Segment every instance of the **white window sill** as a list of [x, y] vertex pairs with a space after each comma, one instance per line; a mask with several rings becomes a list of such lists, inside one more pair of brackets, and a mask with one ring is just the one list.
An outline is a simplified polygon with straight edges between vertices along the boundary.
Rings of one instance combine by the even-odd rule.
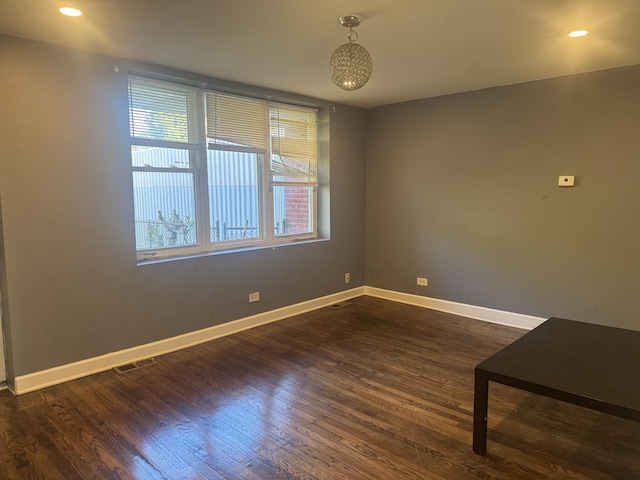
[[330, 238], [311, 238], [309, 239], [292, 240], [287, 242], [282, 242], [271, 244], [265, 244], [245, 246], [240, 246], [228, 249], [194, 253], [188, 253], [172, 254], [168, 252], [166, 254], [145, 258], [139, 258], [137, 262], [138, 266], [150, 265], [155, 264], [169, 262], [207, 257], [246, 252], [251, 251], [281, 248], [295, 245], [310, 244], [328, 241]]

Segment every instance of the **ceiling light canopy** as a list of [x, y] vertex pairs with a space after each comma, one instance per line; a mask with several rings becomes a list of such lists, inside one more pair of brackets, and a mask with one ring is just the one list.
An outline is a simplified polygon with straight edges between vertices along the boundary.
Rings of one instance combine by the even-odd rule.
[[372, 61], [369, 52], [362, 46], [356, 43], [359, 35], [352, 29], [358, 26], [361, 22], [360, 18], [356, 15], [352, 15], [339, 18], [342, 25], [349, 28], [349, 32], [347, 35], [349, 42], [338, 47], [331, 56], [329, 63], [330, 76], [333, 82], [339, 87], [345, 90], [351, 91], [356, 90], [364, 86], [370, 78], [372, 71]]
[[82, 15], [82, 13], [79, 9], [72, 7], [63, 7], [59, 9], [59, 12], [67, 16], [77, 17]]

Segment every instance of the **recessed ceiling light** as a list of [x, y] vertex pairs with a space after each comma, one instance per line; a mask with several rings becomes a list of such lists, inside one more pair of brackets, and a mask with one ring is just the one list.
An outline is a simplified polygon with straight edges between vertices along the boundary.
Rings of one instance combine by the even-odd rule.
[[569, 33], [568, 36], [573, 38], [582, 37], [588, 35], [589, 32], [586, 30], [577, 30]]
[[63, 7], [59, 9], [59, 12], [67, 16], [77, 17], [82, 15], [82, 12], [78, 9], [71, 7]]

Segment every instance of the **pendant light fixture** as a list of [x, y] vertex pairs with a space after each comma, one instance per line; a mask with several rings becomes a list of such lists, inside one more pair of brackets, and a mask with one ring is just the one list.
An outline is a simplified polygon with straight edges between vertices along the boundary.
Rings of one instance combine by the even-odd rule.
[[355, 43], [359, 37], [353, 28], [360, 25], [361, 19], [355, 15], [340, 17], [340, 21], [343, 26], [349, 28], [349, 32], [347, 35], [349, 42], [338, 47], [331, 56], [329, 63], [330, 76], [333, 82], [339, 87], [345, 90], [351, 91], [356, 90], [364, 86], [370, 78], [372, 71], [372, 61], [369, 53], [362, 45]]

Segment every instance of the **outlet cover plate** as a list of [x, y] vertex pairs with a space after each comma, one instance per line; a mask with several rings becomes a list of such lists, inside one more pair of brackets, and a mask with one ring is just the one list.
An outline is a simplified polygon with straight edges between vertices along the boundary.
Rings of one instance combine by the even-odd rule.
[[558, 181], [558, 185], [564, 187], [573, 187], [575, 183], [575, 176], [572, 176], [566, 175], [564, 176], [559, 176]]

